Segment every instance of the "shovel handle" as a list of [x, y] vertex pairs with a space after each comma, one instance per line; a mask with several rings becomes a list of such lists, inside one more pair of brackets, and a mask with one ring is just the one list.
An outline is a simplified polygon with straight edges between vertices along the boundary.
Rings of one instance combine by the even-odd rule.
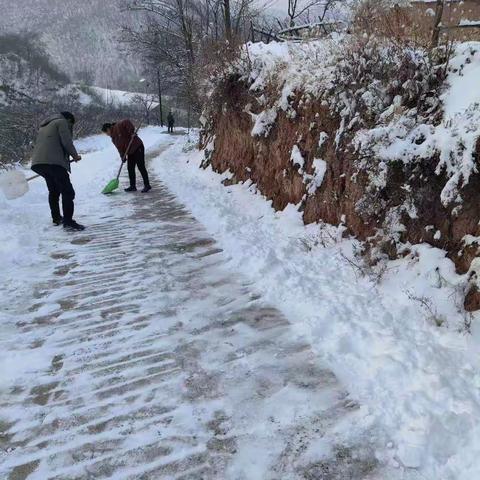
[[116, 178], [118, 180], [120, 176], [123, 166], [124, 163], [123, 158], [119, 168]]
[[[27, 183], [28, 182], [35, 179], [40, 177], [42, 175], [36, 174], [38, 175], [35, 175], [26, 179]], [[72, 160], [70, 160], [69, 163], [75, 163], [78, 161]]]
[[37, 178], [41, 176], [37, 174], [38, 175], [35, 175], [26, 179], [27, 183], [28, 182]]
[[131, 138], [124, 155], [122, 157], [122, 163], [121, 161], [120, 167], [117, 174], [117, 180], [119, 179], [123, 166], [125, 160], [129, 152], [129, 150], [132, 144], [134, 139], [137, 135], [141, 125], [139, 125], [136, 129], [134, 133]]

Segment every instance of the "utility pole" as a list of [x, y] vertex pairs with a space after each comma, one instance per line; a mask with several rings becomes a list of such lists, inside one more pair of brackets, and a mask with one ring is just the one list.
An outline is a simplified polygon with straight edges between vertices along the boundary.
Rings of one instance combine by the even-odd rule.
[[161, 84], [161, 79], [160, 70], [158, 67], [157, 72], [157, 84], [158, 88], [159, 106], [159, 110], [160, 126], [162, 127], [164, 126], [163, 117], [162, 95]]

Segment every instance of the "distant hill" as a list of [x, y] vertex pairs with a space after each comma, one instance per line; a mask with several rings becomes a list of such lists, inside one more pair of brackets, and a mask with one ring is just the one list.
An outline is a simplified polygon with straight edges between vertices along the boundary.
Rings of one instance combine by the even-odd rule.
[[124, 55], [118, 42], [121, 27], [132, 21], [132, 17], [127, 13], [121, 11], [122, 0], [65, 0], [61, 1], [53, 0], [0, 0], [0, 6], [2, 13], [0, 17], [0, 31], [7, 33], [20, 33], [31, 37], [33, 41], [43, 43], [54, 65], [64, 72], [74, 81], [80, 81], [105, 87], [127, 89], [135, 84], [139, 76], [138, 71], [139, 65]]
[[34, 38], [25, 38], [19, 35], [9, 34], [0, 36], [0, 103], [5, 105], [20, 102], [36, 101], [49, 98], [57, 91], [69, 82], [69, 78], [52, 63], [49, 57], [38, 45]]

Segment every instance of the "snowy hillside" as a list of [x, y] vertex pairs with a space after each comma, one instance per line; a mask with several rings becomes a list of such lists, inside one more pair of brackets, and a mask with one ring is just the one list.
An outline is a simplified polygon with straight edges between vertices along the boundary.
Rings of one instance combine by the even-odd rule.
[[[361, 403], [370, 404], [369, 417], [392, 433], [392, 463], [429, 480], [469, 480], [480, 476], [478, 433], [480, 413], [478, 382], [480, 374], [479, 314], [480, 174], [478, 167], [480, 128], [479, 91], [480, 43], [458, 43], [450, 59], [443, 56], [441, 48], [428, 58], [423, 51], [379, 41], [338, 37], [323, 41], [248, 45], [244, 56], [212, 83], [212, 95], [205, 115], [201, 141], [205, 151], [188, 160], [189, 177], [178, 179], [169, 174], [168, 182], [215, 233], [243, 271], [256, 272], [267, 292], [308, 330], [319, 351], [325, 353], [334, 372], [358, 395]], [[354, 292], [343, 264], [353, 271], [365, 288]], [[209, 204], [225, 221], [210, 220]], [[236, 210], [238, 217], [230, 218], [228, 209]], [[195, 165], [207, 170], [196, 174]]]
[[88, 88], [99, 97], [105, 105], [111, 105], [118, 107], [133, 105], [143, 102], [151, 108], [158, 106], [158, 101], [155, 101], [155, 95], [137, 92], [125, 91], [114, 89], [109, 89], [92, 86]]
[[127, 59], [118, 42], [121, 27], [129, 24], [129, 16], [121, 11], [121, 0], [113, 0], [106, 2], [102, 0], [84, 0], [80, 2], [69, 0], [60, 2], [48, 0], [19, 0], [13, 3], [7, 0], [0, 0], [0, 8], [2, 12], [0, 19], [0, 31], [7, 33], [15, 33], [28, 34], [33, 42], [44, 44], [55, 65], [73, 80], [105, 86], [127, 88], [130, 83], [138, 80], [137, 65], [131, 58]]
[[43, 50], [24, 37], [3, 35], [0, 39], [0, 101], [5, 104], [7, 103], [47, 98], [68, 82], [68, 77], [55, 67], [50, 59]]

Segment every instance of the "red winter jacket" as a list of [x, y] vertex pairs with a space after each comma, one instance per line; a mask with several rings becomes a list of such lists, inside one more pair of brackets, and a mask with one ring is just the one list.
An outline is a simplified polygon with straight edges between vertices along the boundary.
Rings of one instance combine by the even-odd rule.
[[[133, 124], [130, 120], [126, 119], [113, 125], [111, 132], [112, 141], [116, 147], [120, 154], [122, 158], [127, 154], [132, 154], [136, 152], [143, 144], [142, 140], [135, 134], [135, 128]], [[129, 143], [131, 147], [127, 150]], [[132, 138], [133, 137], [132, 143], [130, 144]]]

